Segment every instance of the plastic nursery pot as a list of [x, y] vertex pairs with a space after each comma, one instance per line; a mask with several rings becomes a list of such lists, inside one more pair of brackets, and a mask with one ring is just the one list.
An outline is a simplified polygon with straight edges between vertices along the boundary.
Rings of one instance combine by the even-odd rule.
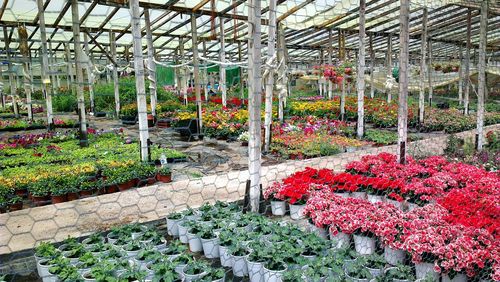
[[223, 267], [232, 267], [233, 263], [231, 255], [229, 253], [228, 247], [226, 246], [219, 246], [220, 262]]
[[264, 274], [264, 281], [269, 282], [281, 282], [282, 280], [282, 278], [287, 269], [288, 269], [286, 265], [282, 265], [284, 269], [278, 270], [272, 270], [268, 269], [264, 266], [263, 270]]
[[434, 281], [439, 281], [439, 273], [435, 272], [434, 269], [434, 263], [427, 263], [423, 262], [421, 263], [417, 263], [415, 264], [416, 278], [418, 279], [422, 279], [426, 277], [428, 275], [426, 274], [431, 274], [434, 279]]
[[183, 267], [182, 272], [182, 276], [184, 277], [184, 281], [187, 282], [194, 281], [199, 279], [205, 275], [206, 275], [206, 272], [202, 272], [198, 274], [188, 274], [185, 272], [188, 266], [189, 265], [187, 265]]
[[119, 190], [118, 186], [113, 184], [114, 185], [109, 185], [105, 187], [104, 186], [105, 193], [109, 194], [112, 193], [118, 192]]
[[80, 198], [81, 197], [87, 197], [92, 196], [95, 191], [96, 190], [83, 190], [79, 191]]
[[37, 206], [44, 205], [49, 203], [51, 199], [50, 196], [46, 195], [48, 196], [32, 196], [32, 200], [35, 206]]
[[220, 257], [219, 248], [219, 238], [206, 239], [200, 238], [200, 239], [202, 243], [203, 250], [205, 257], [210, 258], [218, 258]]
[[179, 223], [180, 223], [184, 220], [184, 216], [182, 216], [179, 218], [174, 218], [170, 219], [168, 215], [166, 219], [167, 227], [167, 233], [172, 236], [179, 236]]
[[51, 198], [52, 203], [55, 204], [59, 203], [66, 202], [68, 201], [67, 194], [62, 194], [64, 195], [52, 195]]
[[286, 202], [284, 201], [271, 201], [271, 206], [272, 214], [278, 216], [282, 216], [286, 214]]
[[9, 208], [9, 209], [11, 212], [14, 211], [21, 210], [23, 207], [23, 203], [21, 202], [17, 202], [19, 203], [11, 204]]
[[69, 201], [71, 201], [76, 200], [80, 198], [79, 194], [76, 192], [71, 192], [73, 193], [69, 193], [67, 194], [68, 200]]
[[133, 179], [126, 182], [122, 183], [121, 183], [117, 185], [120, 192], [121, 191], [125, 191], [135, 186], [135, 179]]
[[189, 248], [191, 251], [192, 252], [201, 252], [203, 251], [203, 247], [200, 239], [198, 235], [194, 234], [192, 234], [188, 232], [187, 234], [189, 246]]
[[348, 247], [350, 246], [351, 242], [351, 236], [348, 234], [341, 232], [339, 232], [335, 235], [334, 235], [330, 232], [329, 231], [330, 239], [336, 243], [335, 245], [337, 248]]
[[294, 205], [290, 204], [289, 206], [290, 208], [290, 215], [291, 219], [296, 220], [298, 220], [304, 218], [303, 211], [305, 207], [305, 205]]
[[249, 144], [248, 141], [243, 141], [241, 144], [241, 146], [246, 147], [248, 147]]
[[391, 248], [392, 247], [386, 246], [384, 248], [384, 257], [387, 262], [392, 265], [396, 265], [401, 264], [404, 262], [406, 254], [405, 255], [405, 251]]
[[167, 183], [172, 182], [172, 179], [171, 174], [165, 175], [157, 174], [157, 180], [163, 183]]
[[376, 242], [375, 238], [369, 237], [367, 236], [353, 235], [355, 247], [356, 252], [357, 252], [362, 255], [369, 255], [374, 253], [376, 248]]
[[245, 258], [247, 265], [248, 273], [250, 280], [250, 282], [256, 282], [265, 281], [264, 278], [264, 267], [262, 262], [252, 262], [248, 260], [248, 256], [245, 257]]
[[28, 195], [28, 191], [27, 188], [23, 188], [25, 189], [16, 189], [15, 191], [15, 195], [22, 197], [26, 197]]
[[248, 269], [247, 265], [246, 260], [245, 261], [246, 256], [237, 256], [231, 255], [232, 264], [233, 272], [234, 276], [241, 277], [243, 277], [248, 275]]

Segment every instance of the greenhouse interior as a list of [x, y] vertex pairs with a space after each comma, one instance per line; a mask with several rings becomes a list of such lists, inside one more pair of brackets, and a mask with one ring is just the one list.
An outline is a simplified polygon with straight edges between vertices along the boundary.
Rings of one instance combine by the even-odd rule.
[[500, 281], [500, 3], [496, 0], [45, 0], [0, 0], [0, 245], [0, 282], [248, 281], [253, 282], [477, 282]]

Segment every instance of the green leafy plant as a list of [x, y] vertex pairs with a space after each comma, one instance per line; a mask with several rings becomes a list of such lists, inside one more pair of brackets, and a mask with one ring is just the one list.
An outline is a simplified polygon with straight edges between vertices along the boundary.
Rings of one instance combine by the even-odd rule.
[[168, 215], [167, 218], [173, 220], [178, 220], [182, 219], [184, 215], [181, 213], [172, 213]]
[[157, 168], [157, 173], [161, 175], [171, 175], [171, 170], [169, 166], [165, 165], [159, 168]]
[[374, 269], [381, 269], [385, 267], [386, 263], [386, 262], [383, 256], [376, 254], [372, 254], [367, 256], [363, 258], [366, 259], [366, 267]]
[[285, 282], [300, 282], [304, 281], [304, 271], [301, 269], [289, 269], [283, 274], [282, 281]]
[[42, 242], [36, 247], [35, 251], [35, 255], [38, 257], [43, 258], [52, 258], [60, 254], [59, 250], [54, 247], [54, 245], [48, 242]]
[[154, 271], [154, 276], [152, 280], [154, 282], [173, 282], [179, 279], [177, 272], [175, 272], [175, 266], [172, 262], [168, 261], [163, 261], [158, 263], [157, 263], [152, 266], [152, 270]]
[[206, 262], [199, 260], [192, 260], [187, 264], [183, 270], [183, 271], [185, 274], [194, 275], [200, 274], [204, 272], [209, 266]]
[[224, 268], [219, 268], [221, 267], [216, 268], [212, 267], [210, 267], [205, 271], [208, 273], [201, 278], [196, 281], [205, 282], [211, 282], [217, 280], [223, 279], [225, 276], [225, 272]]
[[346, 275], [353, 278], [362, 279], [369, 279], [369, 280], [373, 278], [370, 272], [365, 266], [366, 261], [360, 258], [362, 257], [359, 257], [359, 258], [352, 262], [348, 264], [346, 264]]
[[389, 268], [386, 272], [385, 276], [391, 281], [394, 279], [405, 280], [414, 281], [415, 279], [413, 272], [413, 269], [409, 266], [408, 266], [400, 264], [393, 268]]
[[125, 270], [119, 277], [122, 280], [131, 282], [134, 281], [143, 281], [146, 276], [147, 276], [147, 272], [137, 267], [127, 267]]

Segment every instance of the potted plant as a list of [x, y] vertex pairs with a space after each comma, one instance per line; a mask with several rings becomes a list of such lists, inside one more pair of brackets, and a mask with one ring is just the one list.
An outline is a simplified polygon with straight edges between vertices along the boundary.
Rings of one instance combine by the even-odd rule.
[[168, 166], [164, 165], [163, 166], [157, 169], [157, 180], [163, 183], [168, 183], [172, 181], [171, 169]]
[[161, 260], [162, 258], [161, 253], [157, 250], [154, 248], [150, 246], [145, 246], [145, 248], [140, 250], [137, 255], [133, 258], [134, 262], [138, 265], [143, 269], [144, 269], [147, 264], [152, 262], [154, 263]]
[[89, 269], [99, 263], [99, 259], [89, 252], [87, 252], [79, 258], [78, 261], [75, 266], [77, 267], [79, 273], [82, 274], [91, 270]]
[[153, 275], [152, 279], [146, 279], [146, 281], [159, 282], [174, 282], [181, 281], [180, 277], [179, 279], [179, 274], [175, 272], [175, 266], [172, 262], [168, 261], [162, 261], [162, 262], [152, 265], [151, 268], [153, 271]]
[[302, 240], [302, 244], [301, 245], [302, 249], [301, 256], [302, 256], [307, 259], [312, 260], [313, 260], [320, 255], [326, 249], [327, 245], [325, 240], [312, 233], [311, 234], [307, 234]]
[[105, 238], [99, 233], [94, 233], [82, 241], [82, 244], [88, 248], [89, 247], [93, 245], [99, 244], [105, 242]]
[[234, 241], [234, 237], [232, 233], [228, 231], [224, 230], [219, 234], [219, 252], [221, 265], [225, 267], [232, 267], [232, 262], [230, 253], [229, 248], [233, 245]]
[[8, 199], [9, 211], [14, 211], [21, 210], [23, 207], [23, 200], [20, 196], [14, 195], [13, 195]]
[[175, 270], [177, 273], [182, 275], [182, 272], [185, 266], [193, 260], [193, 258], [187, 254], [185, 253], [183, 253], [173, 259], [172, 262], [175, 266]]
[[187, 235], [188, 230], [192, 227], [198, 224], [195, 220], [183, 220], [185, 221], [181, 221], [178, 225], [179, 235], [179, 239], [182, 243], [186, 243], [185, 244], [189, 242]]
[[30, 194], [32, 200], [35, 206], [38, 206], [49, 203], [50, 199], [50, 190], [47, 188], [50, 181], [46, 179], [42, 180], [40, 180], [36, 181], [29, 185], [28, 190]]
[[308, 264], [304, 273], [305, 278], [306, 276], [306, 281], [312, 282], [319, 281], [324, 281], [328, 275], [332, 274], [331, 273], [328, 266], [324, 264], [322, 259], [315, 259]]
[[219, 250], [219, 239], [216, 234], [215, 234], [212, 226], [210, 225], [204, 225], [206, 226], [202, 226], [201, 230], [198, 232], [198, 236], [199, 236], [202, 244], [203, 250], [205, 257], [210, 258], [218, 258], [220, 257]]
[[95, 181], [89, 181], [89, 180], [85, 178], [85, 180], [81, 180], [80, 185], [79, 196], [85, 198], [83, 197], [88, 197], [93, 195], [96, 192], [97, 188], [97, 187], [101, 187], [103, 183], [103, 179], [99, 179]]
[[225, 281], [226, 273], [224, 269], [219, 267], [217, 268], [210, 267], [206, 272], [206, 275], [205, 275], [199, 279], [195, 280], [197, 281], [204, 282], [221, 282]]
[[247, 276], [248, 274], [248, 270], [245, 258], [248, 254], [248, 250], [241, 244], [237, 243], [229, 247], [229, 252], [232, 263], [233, 272], [234, 276], [241, 277]]
[[241, 146], [245, 146], [244, 147], [248, 146], [249, 138], [250, 136], [248, 131], [244, 131], [246, 132], [242, 132], [238, 137], [237, 140], [241, 142]]
[[123, 273], [119, 275], [120, 281], [136, 282], [142, 281], [146, 278], [147, 274], [147, 272], [138, 268], [134, 267], [127, 267]]
[[287, 270], [287, 265], [279, 256], [270, 259], [264, 263], [263, 271], [264, 275], [264, 281], [271, 282], [276, 282], [281, 281], [284, 274]]
[[123, 250], [126, 252], [129, 257], [135, 257], [144, 247], [144, 245], [138, 241], [136, 240], [132, 240], [127, 244], [123, 246]]
[[92, 253], [93, 255], [100, 256], [106, 255], [108, 253], [113, 249], [112, 245], [107, 243], [95, 243], [97, 244], [93, 244], [85, 246], [86, 250]]
[[377, 277], [383, 275], [383, 270], [386, 264], [386, 262], [383, 256], [376, 254], [372, 254], [365, 257], [364, 258], [366, 261], [365, 265], [370, 272], [373, 277]]
[[385, 275], [388, 280], [386, 281], [403, 282], [408, 282], [416, 280], [413, 271], [413, 269], [409, 266], [408, 266], [400, 264], [395, 267], [391, 267], [386, 269], [385, 271]]
[[60, 251], [56, 248], [55, 248], [53, 244], [46, 242], [41, 242], [35, 249], [35, 259], [37, 263], [42, 259], [50, 259], [60, 255]]
[[38, 275], [43, 278], [45, 277], [52, 276], [52, 275], [49, 271], [50, 267], [60, 264], [65, 263], [69, 264], [69, 260], [61, 256], [56, 256], [49, 259], [50, 258], [44, 258], [39, 260], [37, 264]]
[[188, 282], [199, 279], [200, 278], [206, 274], [205, 270], [209, 267], [207, 263], [200, 260], [193, 260], [187, 264], [183, 269], [182, 272], [182, 276], [184, 277], [184, 281]]
[[174, 240], [169, 243], [166, 249], [162, 250], [161, 253], [165, 255], [171, 260], [188, 250], [188, 247], [178, 240]]
[[120, 117], [122, 121], [123, 124], [127, 125], [134, 124], [136, 123], [137, 113], [138, 113], [137, 108], [137, 104], [133, 103], [133, 104], [126, 105], [121, 108], [120, 111]]
[[201, 224], [197, 223], [191, 225], [191, 226], [187, 231], [187, 235], [189, 247], [192, 252], [201, 252], [203, 251], [203, 247], [201, 242], [200, 237], [198, 234], [202, 229], [202, 228]]
[[304, 272], [304, 270], [300, 269], [288, 269], [288, 270], [284, 272], [281, 281], [284, 282], [301, 282], [305, 281]]
[[349, 279], [354, 282], [369, 282], [373, 277], [369, 270], [365, 267], [365, 261], [361, 259], [358, 258], [357, 260], [353, 262], [346, 265], [346, 268], [345, 273], [348, 279]]
[[62, 252], [63, 256], [68, 259], [72, 265], [74, 265], [78, 262], [79, 258], [85, 254], [87, 252], [86, 251], [83, 245], [79, 244], [77, 244]]
[[278, 193], [282, 187], [279, 182], [275, 182], [269, 187], [265, 190], [263, 195], [265, 200], [269, 200], [271, 204], [271, 210], [273, 215], [282, 216], [286, 214], [286, 202], [285, 202], [282, 194]]
[[269, 258], [269, 254], [266, 248], [267, 248], [265, 244], [259, 241], [255, 240], [248, 245], [248, 248], [252, 251], [246, 256], [246, 260], [250, 281], [264, 281], [263, 265]]
[[171, 213], [166, 217], [167, 227], [167, 231], [169, 235], [174, 236], [179, 236], [179, 223], [184, 220], [184, 215], [181, 213]]

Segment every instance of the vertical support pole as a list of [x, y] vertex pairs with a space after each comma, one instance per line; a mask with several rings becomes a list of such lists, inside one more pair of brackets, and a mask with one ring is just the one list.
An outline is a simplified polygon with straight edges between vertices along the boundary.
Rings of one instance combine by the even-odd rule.
[[78, 0], [71, 0], [72, 18], [73, 35], [75, 55], [76, 83], [76, 88], [78, 104], [79, 119], [80, 125], [80, 147], [87, 147], [88, 145], [87, 133], [86, 120], [86, 115], [84, 99], [83, 82], [83, 74], [82, 65], [84, 63], [82, 48], [80, 40], [79, 12], [78, 7]]
[[142, 50], [142, 41], [140, 19], [140, 15], [139, 0], [130, 0], [129, 3], [130, 7], [133, 44], [134, 65], [136, 85], [139, 127], [140, 145], [140, 154], [142, 162], [147, 162], [149, 159], [149, 135], [147, 117], [147, 100], [145, 88], [145, 79], [144, 64]]
[[407, 103], [409, 80], [408, 70], [409, 64], [409, 10], [410, 0], [400, 0], [400, 34], [399, 47], [400, 51], [399, 62], [399, 95], [398, 118], [398, 144], [397, 148], [398, 152], [398, 159], [399, 163], [404, 164], [406, 163], [406, 152], [407, 130], [408, 105]]
[[[224, 65], [220, 65], [219, 72], [220, 70], [220, 76], [219, 87], [221, 91], [222, 100], [222, 104], [223, 106], [227, 106], [227, 96], [226, 75], [226, 66]], [[224, 31], [225, 33], [224, 26], [224, 18], [220, 17], [219, 19], [220, 23], [220, 45], [221, 43], [220, 52], [220, 61], [224, 63], [226, 58], [225, 51], [225, 40], [224, 35], [225, 37]]]
[[23, 85], [25, 92], [26, 96], [26, 100], [28, 115], [28, 120], [33, 120], [32, 102], [31, 91], [32, 79], [31, 74], [29, 70], [30, 61], [29, 54], [29, 48], [27, 40], [28, 36], [27, 31], [25, 26], [19, 26], [18, 28], [19, 50], [23, 58]]
[[345, 45], [344, 31], [343, 31], [339, 29], [338, 32], [338, 42], [339, 58], [341, 61], [345, 61], [346, 58]]
[[278, 101], [278, 118], [281, 124], [284, 120], [285, 97], [287, 94], [287, 88], [286, 65], [286, 49], [285, 38], [284, 34], [283, 25], [280, 24], [277, 28], [278, 28], [278, 47], [277, 58], [280, 63], [280, 67], [278, 71], [279, 75], [279, 83], [277, 87], [279, 92]]
[[117, 61], [115, 33], [112, 31], [109, 32], [110, 44], [110, 49], [112, 58], [115, 63], [113, 66], [112, 73], [114, 90], [115, 110], [117, 118], [119, 117], [121, 105], [120, 107], [119, 83], [119, 80], [117, 66], [118, 68]]
[[370, 42], [369, 41], [370, 47], [370, 98], [374, 98], [375, 91], [374, 78], [374, 74], [375, 56], [375, 52], [373, 46], [373, 34], [371, 33], [369, 38]]
[[[207, 66], [205, 66], [203, 72], [203, 82], [202, 80], [204, 91], [204, 95], [205, 101], [207, 104], [209, 100], [208, 93], [208, 80], [209, 82], [208, 75], [208, 70]], [[203, 49], [203, 55], [206, 59], [207, 56], [207, 52], [206, 43], [205, 39], [202, 43]], [[207, 64], [206, 62], [205, 64]]]
[[459, 101], [459, 105], [462, 105], [463, 103], [463, 83], [464, 85], [463, 78], [464, 71], [463, 68], [463, 49], [461, 43], [459, 46], [459, 76], [458, 89]]
[[8, 63], [8, 68], [9, 82], [11, 95], [12, 103], [13, 108], [15, 117], [19, 117], [19, 113], [17, 105], [17, 98], [16, 100], [17, 92], [16, 78], [14, 75], [13, 69], [12, 67], [10, 47], [10, 42], [6, 26], [4, 26], [3, 29], [5, 45], [6, 56]]
[[41, 0], [37, 0], [38, 15], [39, 21], [40, 36], [41, 46], [41, 51], [40, 55], [41, 59], [41, 76], [42, 82], [41, 86], [43, 95], [46, 99], [47, 124], [49, 129], [53, 129], [53, 123], [52, 100], [52, 93], [47, 93], [47, 85], [51, 82], [47, 75], [49, 71], [48, 64], [47, 44], [45, 23], [43, 1]]
[[470, 82], [470, 60], [471, 38], [471, 28], [472, 12], [470, 8], [468, 9], [467, 20], [467, 27], [466, 42], [465, 65], [465, 72], [464, 77], [465, 81], [464, 86], [464, 103], [463, 101], [464, 109], [464, 115], [468, 115], [469, 113], [469, 104]]
[[483, 131], [484, 123], [484, 111], [485, 113], [484, 104], [486, 88], [486, 75], [485, 71], [486, 67], [486, 55], [487, 33], [488, 0], [484, 0], [481, 4], [480, 27], [479, 47], [478, 68], [478, 91], [477, 114], [477, 150], [482, 150], [484, 141]]
[[359, 54], [358, 59], [357, 82], [357, 98], [358, 110], [357, 133], [357, 137], [360, 139], [364, 136], [364, 107], [365, 85], [365, 34], [365, 24], [366, 0], [360, 0], [359, 17]]
[[[333, 50], [333, 38], [332, 31], [330, 28], [328, 31], [328, 64], [331, 65], [332, 65]], [[333, 98], [333, 83], [330, 79], [328, 82], [328, 99], [332, 100], [331, 99]]]
[[428, 46], [428, 54], [429, 58], [428, 63], [428, 74], [429, 92], [428, 96], [429, 100], [429, 106], [432, 106], [433, 90], [433, 84], [432, 79], [433, 81], [432, 70], [433, 51], [432, 44], [432, 39], [428, 36], [427, 40]]
[[4, 91], [3, 86], [4, 86], [3, 79], [2, 67], [0, 64], [0, 100], [2, 109], [5, 109], [5, 96], [3, 92]]
[[[243, 68], [241, 67], [239, 67], [240, 85], [240, 95], [241, 99], [244, 99], [244, 85], [243, 72]], [[242, 46], [241, 41], [238, 41], [238, 59], [240, 63], [242, 60]]]
[[249, 142], [249, 158], [250, 196], [250, 205], [252, 211], [257, 212], [259, 207], [261, 166], [261, 91], [262, 87], [261, 66], [261, 0], [249, 0], [249, 15], [248, 32], [249, 38], [248, 42], [249, 82], [249, 133], [250, 137]]
[[[392, 33], [389, 33], [387, 39], [387, 74], [388, 78], [392, 77]], [[387, 92], [387, 101], [389, 104], [392, 100], [392, 94], [390, 89], [388, 89]]]
[[[112, 77], [111, 79], [112, 72], [109, 68], [108, 66], [111, 64], [111, 61], [108, 57], [106, 60], [106, 66], [107, 64], [106, 71], [106, 83], [108, 84], [112, 83], [111, 82]], [[109, 46], [107, 49], [106, 47], [106, 51], [109, 53], [111, 53]]]
[[95, 103], [93, 87], [94, 83], [93, 70], [93, 63], [90, 57], [90, 50], [88, 42], [88, 37], [86, 33], [84, 33], [84, 38], [85, 56], [81, 57], [85, 59], [85, 67], [88, 81], [88, 85], [90, 101], [90, 112], [94, 112], [95, 111], [94, 107]]
[[[187, 68], [183, 67], [180, 67], [179, 70], [180, 78], [179, 82], [180, 82], [179, 90], [184, 99], [184, 102], [187, 106], [188, 101], [187, 96], [187, 83], [186, 78], [187, 74], [186, 72]], [[184, 63], [184, 40], [181, 36], [179, 39], [179, 50], [180, 54], [181, 62]]]
[[[67, 65], [67, 79], [66, 77], [67, 85], [68, 89], [73, 89], [74, 82], [73, 81], [73, 70], [71, 60], [71, 55], [70, 50], [69, 43], [65, 43], [64, 45], [65, 51], [65, 58]], [[74, 90], [73, 93], [74, 95]]]
[[56, 81], [55, 74], [57, 66], [56, 68], [55, 64], [54, 53], [52, 47], [52, 41], [49, 41], [48, 43], [49, 51], [48, 49], [49, 59], [49, 64], [51, 65], [49, 68], [50, 75], [51, 79], [51, 83], [52, 93], [57, 95], [58, 91], [57, 87], [56, 86]]
[[[347, 85], [346, 81], [347, 77], [344, 73], [343, 81], [342, 79], [342, 85], [340, 101], [340, 117], [343, 122], [345, 119], [345, 103], [346, 97]], [[338, 41], [339, 55], [339, 59], [343, 62], [345, 62], [346, 58], [345, 45], [345, 33], [343, 30], [339, 30], [338, 33]]]
[[[268, 67], [268, 74], [266, 79], [265, 90], [265, 131], [264, 152], [269, 152], [271, 140], [272, 117], [272, 113], [273, 107], [272, 103], [274, 84], [274, 70]], [[268, 47], [267, 62], [272, 64], [273, 57], [275, 57], [276, 33], [277, 29], [276, 14], [276, 0], [269, 0], [269, 15], [268, 38]]]
[[78, 111], [80, 122], [80, 147], [88, 147], [87, 132], [87, 120], [85, 110], [85, 102], [83, 92], [83, 75], [82, 64], [86, 63], [83, 58], [82, 46], [80, 40], [80, 17], [78, 13], [78, 0], [71, 0], [71, 13], [73, 21], [73, 40], [75, 51], [75, 58], [76, 80], [76, 94], [78, 102]]
[[196, 17], [193, 13], [191, 16], [191, 23], [192, 41], [193, 63], [194, 70], [193, 71], [196, 100], [197, 113], [198, 123], [198, 133], [201, 134], [203, 125], [202, 126], [202, 121], [201, 94], [199, 72], [198, 44], [197, 33]]
[[144, 12], [145, 22], [146, 36], [148, 55], [148, 75], [150, 95], [151, 107], [151, 114], [156, 117], [157, 93], [156, 72], [156, 65], [154, 61], [154, 51], [152, 34], [150, 25], [150, 18], [149, 9], [145, 7]]
[[419, 123], [423, 124], [424, 120], [425, 98], [425, 88], [426, 66], [426, 52], [427, 30], [428, 11], [427, 7], [424, 7], [423, 14], [422, 30], [421, 39], [421, 49], [420, 72], [420, 80], [419, 84], [420, 88], [419, 97]]

